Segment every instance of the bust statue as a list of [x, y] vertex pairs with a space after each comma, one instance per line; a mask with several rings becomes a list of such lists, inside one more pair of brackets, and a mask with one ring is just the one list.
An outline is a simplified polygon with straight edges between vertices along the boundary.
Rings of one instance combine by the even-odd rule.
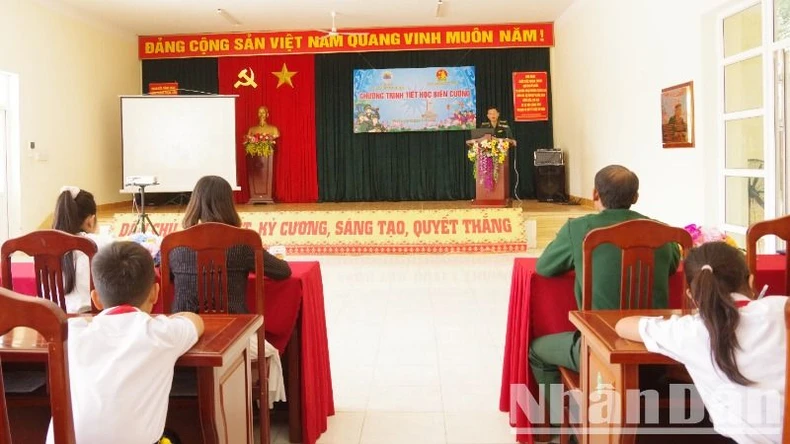
[[272, 135], [275, 139], [281, 136], [277, 127], [268, 123], [267, 120], [269, 116], [269, 112], [267, 106], [261, 106], [258, 110], [259, 123], [255, 126], [251, 127], [248, 131], [248, 135], [257, 134], [268, 134]]

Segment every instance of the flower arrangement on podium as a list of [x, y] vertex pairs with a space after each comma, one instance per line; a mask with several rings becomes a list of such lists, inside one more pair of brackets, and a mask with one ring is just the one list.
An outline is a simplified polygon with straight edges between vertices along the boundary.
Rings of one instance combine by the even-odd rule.
[[268, 157], [273, 154], [276, 141], [275, 137], [270, 134], [255, 133], [246, 135], [243, 142], [245, 147], [245, 150], [248, 155], [255, 156]]
[[510, 140], [501, 138], [483, 138], [471, 141], [467, 154], [469, 160], [476, 164], [473, 170], [474, 177], [490, 191], [494, 189], [499, 178], [499, 166], [503, 164], [507, 157], [507, 153], [511, 143]]
[[691, 235], [694, 248], [706, 243], [711, 242], [724, 242], [736, 248], [739, 248], [736, 241], [730, 236], [718, 228], [706, 226], [700, 226], [695, 224], [691, 224], [684, 227], [685, 230]]

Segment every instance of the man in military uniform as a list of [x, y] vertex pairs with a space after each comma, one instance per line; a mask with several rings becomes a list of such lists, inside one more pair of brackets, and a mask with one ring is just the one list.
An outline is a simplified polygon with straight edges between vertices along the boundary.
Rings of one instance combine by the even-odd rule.
[[511, 129], [507, 121], [499, 119], [500, 115], [498, 108], [494, 106], [487, 107], [487, 115], [488, 121], [482, 123], [480, 128], [494, 128], [493, 137], [502, 138], [512, 139]]

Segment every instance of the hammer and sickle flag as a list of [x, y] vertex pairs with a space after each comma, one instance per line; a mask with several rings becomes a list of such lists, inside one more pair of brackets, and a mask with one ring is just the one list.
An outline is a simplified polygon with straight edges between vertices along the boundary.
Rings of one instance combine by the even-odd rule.
[[[258, 85], [255, 81], [255, 74], [252, 68], [246, 68], [241, 70], [238, 74], [239, 80], [234, 84], [234, 88], [238, 89], [239, 87], [246, 86], [251, 86], [256, 89]], [[249, 75], [247, 74], [249, 70]]]

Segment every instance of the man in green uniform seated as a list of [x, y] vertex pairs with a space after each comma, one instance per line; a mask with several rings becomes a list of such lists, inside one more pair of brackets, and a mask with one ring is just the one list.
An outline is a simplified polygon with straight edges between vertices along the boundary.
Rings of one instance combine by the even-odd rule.
[[[636, 175], [626, 168], [618, 165], [610, 165], [599, 171], [595, 176], [593, 200], [598, 213], [569, 220], [560, 230], [537, 261], [536, 272], [543, 276], [557, 276], [575, 269], [575, 295], [578, 307], [582, 306], [583, 253], [582, 244], [587, 233], [594, 229], [613, 225], [633, 219], [647, 219], [647, 217], [629, 209], [637, 201], [639, 181]], [[548, 400], [551, 384], [561, 383], [557, 365], [579, 371], [580, 335], [578, 331], [543, 336], [532, 341], [529, 353], [529, 362], [538, 386], [543, 386]], [[592, 308], [604, 310], [620, 308], [621, 250], [609, 243], [596, 248], [593, 257], [593, 283]], [[668, 281], [679, 265], [680, 253], [676, 244], [667, 244], [655, 251], [655, 259], [653, 304], [655, 308], [666, 308], [668, 301]], [[532, 297], [554, 297], [548, 294], [539, 294]]]

